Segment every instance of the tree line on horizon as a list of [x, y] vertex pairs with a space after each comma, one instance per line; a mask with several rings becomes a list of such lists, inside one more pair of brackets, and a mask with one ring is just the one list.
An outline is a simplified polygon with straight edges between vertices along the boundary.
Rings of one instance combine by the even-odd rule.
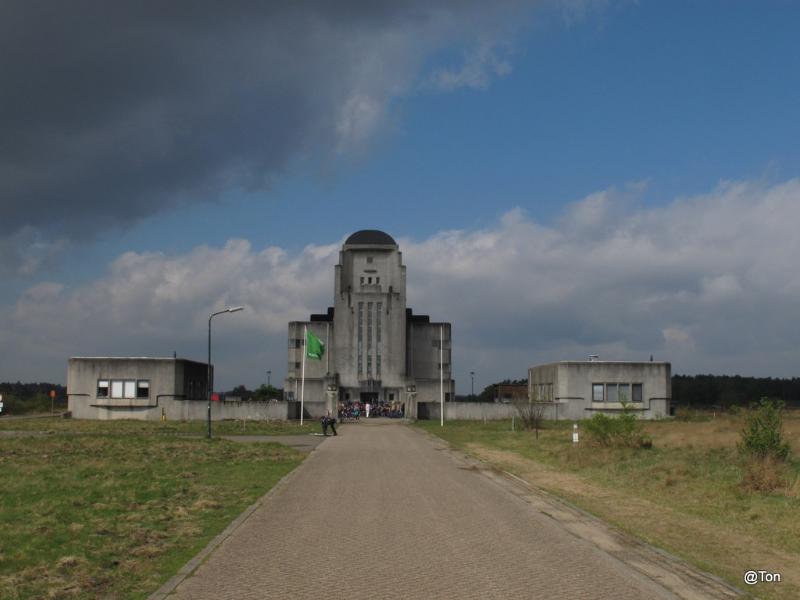
[[[787, 406], [800, 407], [800, 377], [786, 378], [729, 376], [724, 375], [701, 374], [697, 375], [672, 375], [672, 397], [674, 405], [687, 406], [728, 408], [732, 406], [747, 406], [757, 402], [764, 397], [781, 399]], [[50, 410], [50, 390], [56, 390], [55, 406], [65, 408], [67, 399], [67, 386], [45, 382], [26, 383], [18, 382], [0, 382], [0, 393], [3, 397], [4, 408], [1, 414], [32, 412]], [[222, 396], [235, 396], [257, 400], [282, 399], [283, 389], [263, 384], [252, 391], [242, 384], [227, 392]], [[455, 401], [493, 402], [496, 396], [496, 386], [503, 384], [527, 385], [527, 379], [505, 379], [488, 385], [480, 393], [473, 395], [456, 395]]]

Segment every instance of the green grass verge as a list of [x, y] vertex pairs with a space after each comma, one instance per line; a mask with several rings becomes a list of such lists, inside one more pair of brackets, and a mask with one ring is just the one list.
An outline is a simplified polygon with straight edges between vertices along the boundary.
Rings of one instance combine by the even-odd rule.
[[143, 598], [154, 591], [246, 508], [301, 462], [304, 455], [288, 447], [269, 443], [244, 444], [225, 440], [156, 435], [129, 424], [107, 423], [129, 435], [68, 435], [61, 433], [44, 436], [0, 437], [0, 598]]
[[[37, 417], [35, 418], [0, 418], [0, 431], [37, 431], [53, 433], [60, 432], [103, 435], [138, 434], [187, 434], [206, 435], [207, 425], [205, 421], [172, 421], [104, 420], [86, 420], [66, 419], [59, 417]], [[315, 419], [306, 419], [301, 427], [299, 421], [255, 421], [229, 420], [212, 422], [212, 435], [280, 435], [303, 434], [320, 431], [319, 421]]]

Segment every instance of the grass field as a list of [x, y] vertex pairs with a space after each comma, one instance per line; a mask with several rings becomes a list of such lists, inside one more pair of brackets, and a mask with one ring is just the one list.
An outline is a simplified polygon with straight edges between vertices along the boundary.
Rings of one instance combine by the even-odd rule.
[[[591, 447], [584, 440], [575, 447], [571, 444], [572, 423], [549, 423], [537, 441], [532, 432], [512, 431], [510, 421], [488, 422], [449, 422], [441, 429], [438, 422], [418, 422], [418, 426], [449, 441], [452, 445], [497, 467], [513, 473], [539, 487], [557, 495], [647, 541], [668, 550], [744, 589], [742, 577], [747, 569], [764, 569], [782, 574], [781, 584], [762, 584], [747, 589], [764, 598], [785, 599], [800, 598], [800, 463], [796, 460], [777, 473], [783, 481], [773, 493], [751, 492], [740, 484], [747, 465], [735, 450], [743, 419], [726, 415], [686, 422], [670, 420], [646, 423], [645, 428], [655, 444], [652, 449], [610, 449]], [[795, 458], [800, 456], [800, 416], [788, 416], [783, 429], [792, 446]]]
[[[165, 421], [111, 420], [102, 421], [65, 419], [58, 417], [43, 416], [36, 418], [16, 418], [0, 417], [0, 431], [18, 430], [23, 431], [39, 431], [47, 433], [73, 433], [102, 435], [141, 434], [190, 434], [205, 435], [207, 430], [207, 422], [197, 421]], [[229, 420], [212, 422], [212, 435], [278, 435], [301, 434], [320, 431], [320, 423], [316, 420], [306, 420], [302, 426], [296, 421], [256, 421]]]
[[[302, 454], [287, 447], [269, 443], [243, 443], [164, 434], [163, 423], [94, 422], [35, 420], [6, 422], [3, 428], [52, 431], [49, 435], [0, 436], [0, 598], [143, 598], [154, 591], [232, 520], [302, 461]], [[294, 425], [264, 425], [259, 433], [299, 432]], [[168, 424], [177, 433], [196, 433], [194, 425]], [[250, 422], [245, 433], [254, 433]], [[215, 431], [226, 431], [222, 423]]]

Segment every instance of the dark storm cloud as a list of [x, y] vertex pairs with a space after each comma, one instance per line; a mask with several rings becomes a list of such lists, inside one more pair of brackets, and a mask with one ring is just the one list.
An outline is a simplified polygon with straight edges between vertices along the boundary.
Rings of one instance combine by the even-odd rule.
[[344, 153], [366, 141], [380, 122], [388, 100], [409, 91], [421, 63], [430, 53], [450, 42], [469, 43], [474, 37], [498, 26], [510, 9], [481, 9], [482, 3], [444, 2], [46, 2], [25, 0], [0, 4], [0, 177], [1, 233], [56, 225], [68, 238], [87, 221], [95, 226], [127, 222], [183, 202], [212, 199], [228, 188], [263, 189], [296, 157], [318, 158]]

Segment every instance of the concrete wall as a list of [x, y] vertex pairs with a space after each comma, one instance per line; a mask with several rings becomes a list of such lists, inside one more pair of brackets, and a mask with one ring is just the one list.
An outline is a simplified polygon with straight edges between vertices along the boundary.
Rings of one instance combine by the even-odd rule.
[[671, 399], [671, 363], [663, 362], [566, 361], [533, 367], [529, 371], [529, 398], [535, 398], [536, 391], [545, 386], [552, 386], [554, 400], [558, 405], [559, 419], [579, 420], [600, 412], [607, 414], [619, 414], [623, 409], [623, 404], [619, 402], [594, 402], [592, 396], [592, 384], [642, 384], [642, 403], [635, 403], [628, 397], [629, 408], [645, 419], [661, 418], [669, 415]]
[[[513, 416], [519, 416], [512, 404], [480, 402], [445, 402], [445, 420], [492, 420], [509, 419]], [[427, 418], [431, 420], [440, 420], [441, 402], [424, 402], [418, 409], [418, 413], [427, 414]]]
[[[150, 405], [122, 406], [93, 406], [84, 400], [70, 398], [70, 408], [73, 418], [80, 419], [103, 420], [128, 419], [159, 421], [164, 414], [167, 420], [189, 421], [194, 420], [202, 421], [207, 419], [207, 400], [180, 400], [169, 398], [162, 398]], [[236, 419], [261, 420], [288, 420], [290, 416], [290, 403], [285, 402], [255, 401], [242, 401], [240, 402], [212, 402], [211, 418], [215, 421]]]

